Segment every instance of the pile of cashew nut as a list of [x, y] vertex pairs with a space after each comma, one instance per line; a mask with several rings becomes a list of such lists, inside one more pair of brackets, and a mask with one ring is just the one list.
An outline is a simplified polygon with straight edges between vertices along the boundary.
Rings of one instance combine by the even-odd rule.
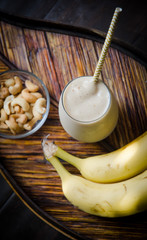
[[14, 135], [19, 133], [23, 131], [24, 130], [31, 130], [36, 122], [39, 120], [41, 120], [43, 115], [46, 111], [46, 99], [42, 97], [42, 95], [39, 91], [39, 87], [35, 84], [28, 80], [25, 81], [25, 86], [24, 88], [22, 80], [17, 76], [12, 77], [14, 78], [6, 79], [2, 84], [0, 90], [0, 129], [1, 131], [10, 130]]

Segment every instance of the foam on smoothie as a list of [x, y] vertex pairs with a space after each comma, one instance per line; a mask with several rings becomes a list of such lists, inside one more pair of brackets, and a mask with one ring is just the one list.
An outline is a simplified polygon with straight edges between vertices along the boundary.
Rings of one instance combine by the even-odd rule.
[[100, 82], [94, 82], [92, 76], [91, 78], [83, 77], [82, 78], [78, 78], [72, 81], [66, 88], [64, 92], [63, 101], [64, 107], [67, 113], [73, 118], [79, 121], [92, 121], [96, 120], [104, 115], [108, 108], [110, 103], [110, 94], [106, 86], [103, 82], [99, 81]]

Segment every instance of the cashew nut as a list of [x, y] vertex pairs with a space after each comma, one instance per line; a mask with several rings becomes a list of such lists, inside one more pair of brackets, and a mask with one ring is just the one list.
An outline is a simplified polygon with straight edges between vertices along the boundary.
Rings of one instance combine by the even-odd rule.
[[10, 103], [10, 109], [11, 113], [12, 113], [16, 112], [14, 110], [14, 108]]
[[17, 76], [14, 77], [15, 83], [15, 85], [14, 86], [10, 86], [9, 88], [9, 92], [14, 95], [15, 95], [21, 92], [23, 85], [22, 87], [22, 82], [20, 78]]
[[25, 83], [26, 86], [30, 92], [35, 92], [39, 90], [39, 86], [33, 83], [29, 80], [26, 80]]
[[34, 105], [34, 109], [33, 107], [34, 111], [35, 113], [36, 111], [41, 114], [44, 114], [46, 111], [46, 99], [44, 98], [41, 98], [37, 99], [37, 100]]
[[3, 106], [3, 101], [4, 100], [0, 99], [0, 110]]
[[1, 116], [0, 121], [5, 122], [5, 120], [9, 119], [8, 118], [8, 116], [4, 109], [2, 107], [1, 112]]
[[15, 96], [17, 97], [22, 97], [22, 93], [21, 92], [17, 95]]
[[16, 105], [15, 107], [14, 105], [14, 110], [16, 113], [20, 113], [21, 109], [22, 108], [18, 105]]
[[28, 118], [27, 118], [26, 114], [13, 114], [12, 117], [14, 117], [17, 123], [24, 124], [26, 123]]
[[15, 135], [15, 134], [20, 133], [20, 132], [22, 129], [16, 122], [14, 118], [12, 117], [14, 116], [10, 116], [8, 121], [7, 119], [5, 122], [9, 128], [11, 132]]
[[35, 103], [37, 99], [37, 97], [31, 94], [27, 88], [26, 88], [22, 90], [22, 96], [27, 102], [31, 103]]
[[26, 111], [25, 113], [28, 119], [31, 120], [33, 118], [32, 107], [30, 107], [29, 111]]
[[38, 118], [40, 121], [42, 118], [42, 114], [39, 113], [36, 109], [35, 103], [33, 107], [32, 105], [32, 110], [33, 116]]
[[38, 100], [38, 98], [42, 98], [42, 94], [39, 92], [33, 92], [30, 94], [34, 95]]
[[42, 113], [41, 115], [38, 111], [37, 112], [33, 106], [32, 112], [34, 117], [37, 117], [40, 121], [42, 118]]
[[9, 91], [7, 87], [2, 87], [0, 90], [0, 97], [1, 99], [5, 99], [9, 94]]
[[8, 116], [9, 114], [10, 116], [11, 110], [11, 106], [10, 105], [12, 101], [14, 98], [14, 96], [12, 95], [10, 95], [6, 97], [4, 103], [4, 109]]
[[23, 125], [24, 129], [29, 130], [31, 130], [36, 122], [41, 119], [38, 119], [38, 117], [33, 117], [32, 120], [31, 120], [25, 124], [24, 123], [24, 127]]
[[30, 107], [29, 103], [23, 98], [21, 97], [16, 97], [16, 99], [15, 97], [11, 103], [12, 106], [14, 106], [18, 105], [22, 107], [23, 111], [28, 111]]
[[15, 80], [12, 78], [8, 79], [5, 81], [6, 88], [7, 87], [9, 87], [14, 85], [15, 84]]
[[14, 108], [14, 112], [22, 114], [23, 113], [24, 113], [23, 109], [18, 105], [17, 105], [12, 108]]
[[8, 129], [7, 123], [6, 125], [4, 122], [0, 121], [0, 130], [3, 130]]
[[15, 77], [5, 80], [2, 84], [1, 82], [0, 95], [0, 129], [1, 131], [5, 131], [5, 129], [10, 129], [10, 131], [14, 134], [16, 134], [22, 131], [23, 129], [30, 130], [32, 129], [34, 125], [37, 121], [42, 119], [42, 115], [46, 112], [46, 99], [41, 96], [43, 95], [39, 92], [36, 92], [39, 90], [39, 86], [38, 86], [29, 80], [24, 81], [27, 88], [23, 89], [23, 83], [19, 77], [15, 75]]

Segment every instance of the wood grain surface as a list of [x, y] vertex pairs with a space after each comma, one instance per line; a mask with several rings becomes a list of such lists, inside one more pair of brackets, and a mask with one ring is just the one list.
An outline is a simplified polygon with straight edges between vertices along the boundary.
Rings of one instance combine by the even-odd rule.
[[[147, 239], [147, 233], [146, 228], [147, 222], [146, 213], [143, 213], [128, 217], [123, 218], [109, 219], [90, 215], [79, 210], [68, 202], [65, 198], [62, 192], [60, 179], [54, 168], [49, 164], [44, 161], [41, 145], [41, 141], [43, 137], [50, 133], [50, 139], [67, 151], [78, 156], [82, 157], [105, 153], [123, 146], [147, 130], [147, 95], [145, 83], [147, 80], [147, 72], [144, 66], [130, 57], [113, 48], [110, 47], [102, 70], [101, 77], [113, 92], [119, 104], [119, 118], [117, 126], [113, 133], [106, 139], [100, 142], [92, 144], [79, 142], [71, 138], [63, 129], [60, 123], [58, 113], [58, 103], [61, 92], [66, 84], [74, 78], [84, 75], [93, 75], [102, 47], [101, 43], [83, 38], [56, 33], [36, 30], [14, 26], [1, 21], [0, 24], [0, 50], [4, 57], [19, 69], [30, 71], [40, 77], [47, 87], [51, 98], [51, 105], [49, 114], [47, 120], [40, 130], [33, 135], [24, 139], [14, 140], [0, 138], [0, 145], [1, 163], [8, 171], [20, 187], [30, 198], [30, 199], [46, 213], [56, 219], [59, 223], [85, 239]], [[0, 73], [10, 68], [11, 64], [10, 65], [1, 57], [0, 66]], [[76, 169], [68, 164], [64, 163], [69, 171], [73, 173], [78, 173]]]
[[143, 57], [147, 60], [147, 23], [146, 19], [147, 5], [147, 1], [137, 1], [115, 0], [112, 1], [108, 0], [99, 1], [97, 0], [71, 0], [73, 1], [65, 0], [35, 0], [35, 5], [33, 0], [25, 0], [13, 1], [13, 5], [11, 0], [0, 0], [0, 17], [4, 11], [4, 14], [8, 13], [16, 17], [17, 16], [25, 17], [46, 21], [48, 21], [70, 25], [71, 27], [75, 26], [79, 26], [88, 28], [93, 29], [102, 33], [106, 34], [115, 8], [120, 6], [123, 10], [119, 18], [119, 22], [116, 30], [114, 35], [118, 40], [122, 41], [137, 50], [138, 54]]

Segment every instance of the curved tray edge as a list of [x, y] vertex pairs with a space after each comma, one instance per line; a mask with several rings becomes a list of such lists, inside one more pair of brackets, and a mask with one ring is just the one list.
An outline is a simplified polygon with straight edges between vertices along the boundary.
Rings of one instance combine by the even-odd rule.
[[[0, 20], [16, 26], [37, 30], [47, 31], [60, 33], [62, 34], [66, 34], [74, 36], [81, 37], [96, 41], [103, 43], [106, 36], [106, 33], [103, 32], [96, 29], [93, 29], [76, 26], [54, 22], [43, 20], [34, 19], [25, 17], [21, 17], [17, 15], [13, 15], [6, 12], [0, 10]], [[111, 47], [115, 48], [128, 55], [145, 66], [147, 67], [147, 57], [138, 49], [127, 43], [126, 43], [115, 37], [114, 36], [111, 43]]]
[[71, 230], [70, 230], [61, 224], [56, 220], [45, 212], [28, 197], [25, 193], [19, 186], [12, 177], [9, 173], [0, 162], [0, 172], [4, 178], [11, 188], [19, 198], [33, 213], [47, 224], [67, 237], [73, 240], [89, 240], [82, 237]]

